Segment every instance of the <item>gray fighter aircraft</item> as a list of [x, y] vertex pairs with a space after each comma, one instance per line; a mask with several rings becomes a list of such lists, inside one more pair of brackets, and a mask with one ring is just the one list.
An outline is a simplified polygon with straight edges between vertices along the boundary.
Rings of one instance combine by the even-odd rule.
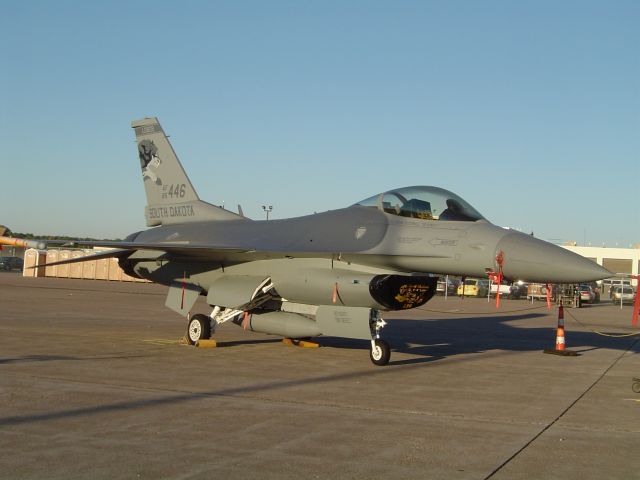
[[[84, 258], [55, 262], [59, 264], [115, 256], [126, 273], [169, 286], [166, 306], [188, 319], [188, 340], [192, 343], [210, 337], [219, 325], [231, 321], [249, 330], [298, 339], [323, 335], [367, 340], [371, 342], [370, 358], [375, 365], [385, 365], [389, 361], [390, 347], [380, 336], [385, 323], [379, 312], [414, 308], [423, 305], [434, 296], [438, 275], [481, 276], [500, 271], [507, 278], [546, 283], [579, 283], [608, 277], [612, 274], [594, 262], [566, 250], [524, 234], [493, 225], [468, 203], [453, 193], [437, 187], [415, 186], [380, 193], [342, 209], [285, 220], [254, 221], [200, 200], [156, 117], [133, 122], [147, 200], [145, 215], [148, 229], [128, 236], [123, 242], [81, 242], [85, 244], [110, 247], [115, 249]], [[200, 294], [213, 309], [208, 315], [191, 311]], [[41, 242], [24, 242], [24, 246], [43, 247]]]

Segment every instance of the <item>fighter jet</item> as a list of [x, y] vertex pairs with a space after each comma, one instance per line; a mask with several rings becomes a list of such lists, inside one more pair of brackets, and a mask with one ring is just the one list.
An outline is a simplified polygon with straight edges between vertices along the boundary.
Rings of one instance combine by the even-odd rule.
[[[385, 191], [341, 209], [283, 220], [255, 221], [201, 200], [186, 174], [156, 117], [133, 121], [147, 203], [145, 214], [148, 229], [131, 234], [123, 242], [81, 242], [114, 249], [87, 257], [56, 262], [52, 265], [114, 256], [127, 274], [169, 286], [165, 305], [188, 319], [187, 339], [191, 344], [210, 337], [222, 323], [231, 322], [250, 330], [299, 340], [324, 335], [371, 341], [370, 357], [375, 366], [388, 364], [391, 348], [381, 335], [385, 324], [381, 312], [417, 308], [432, 299], [439, 275], [482, 277], [497, 271], [506, 278], [545, 283], [580, 283], [608, 277], [612, 274], [594, 262], [559, 247], [521, 233], [493, 225], [465, 200], [448, 190], [431, 186], [414, 186]], [[212, 309], [209, 314], [192, 312], [198, 296], [204, 296]], [[42, 241], [22, 241], [21, 245], [42, 248]]]

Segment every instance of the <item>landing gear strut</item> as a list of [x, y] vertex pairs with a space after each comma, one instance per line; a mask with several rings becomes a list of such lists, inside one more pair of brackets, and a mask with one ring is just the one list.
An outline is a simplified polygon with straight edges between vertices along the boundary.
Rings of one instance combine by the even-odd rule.
[[267, 278], [256, 288], [249, 302], [241, 306], [234, 308], [226, 308], [219, 306], [214, 306], [213, 310], [210, 315], [196, 314], [190, 317], [188, 321], [187, 341], [191, 346], [200, 340], [209, 339], [219, 325], [228, 321], [240, 324], [245, 313], [258, 307], [273, 298], [271, 291], [274, 287], [270, 278]]
[[382, 318], [378, 317], [378, 312], [375, 310], [371, 310], [370, 324], [372, 337], [371, 342], [370, 358], [373, 363], [378, 366], [382, 366], [387, 365], [390, 359], [390, 347], [388, 343], [380, 338], [380, 333], [387, 323]]

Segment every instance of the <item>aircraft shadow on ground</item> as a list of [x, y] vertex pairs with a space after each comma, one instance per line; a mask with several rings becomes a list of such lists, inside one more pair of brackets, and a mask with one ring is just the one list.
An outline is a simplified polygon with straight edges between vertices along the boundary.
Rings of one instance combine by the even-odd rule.
[[96, 361], [103, 360], [124, 359], [143, 358], [152, 356], [147, 354], [129, 354], [115, 355], [93, 356], [80, 357], [76, 356], [50, 355], [43, 354], [41, 355], [27, 355], [16, 357], [0, 357], [0, 365], [6, 365], [24, 363], [53, 362], [52, 361]]
[[[548, 315], [540, 313], [528, 313], [511, 315], [450, 318], [435, 320], [389, 320], [388, 325], [383, 331], [382, 336], [391, 346], [392, 354], [390, 365], [397, 365], [430, 362], [441, 359], [491, 351], [534, 351], [555, 348], [556, 328], [547, 326], [533, 327], [529, 326], [517, 327], [507, 323], [522, 320], [542, 319]], [[570, 324], [565, 327], [566, 347], [579, 353], [602, 348], [638, 351], [640, 347], [639, 336], [616, 338], [599, 335], [593, 332], [573, 331]], [[320, 344], [327, 347], [361, 349], [365, 350], [370, 348], [369, 342], [333, 337], [319, 337]], [[415, 355], [416, 358], [404, 360], [393, 360], [393, 352]]]
[[64, 361], [79, 360], [80, 358], [71, 356], [51, 355], [27, 355], [19, 357], [10, 357], [0, 358], [0, 365], [23, 363], [45, 362], [50, 361]]

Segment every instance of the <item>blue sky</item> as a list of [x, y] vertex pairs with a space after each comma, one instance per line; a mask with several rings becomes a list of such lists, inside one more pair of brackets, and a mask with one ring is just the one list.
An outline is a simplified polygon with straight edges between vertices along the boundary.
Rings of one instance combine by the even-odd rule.
[[0, 222], [19, 232], [115, 238], [144, 228], [144, 192], [130, 120], [158, 116], [202, 199], [234, 209], [239, 202], [249, 217], [263, 219], [262, 204], [273, 205], [273, 218], [284, 218], [347, 206], [380, 191], [407, 185], [435, 185], [455, 191], [496, 224], [517, 228], [547, 240], [626, 246], [640, 242], [640, 217], [637, 199], [640, 169], [640, 1], [337, 1], [184, 1], [85, 2], [63, 1], [1, 1], [0, 34], [0, 166], [5, 182], [0, 191]]

